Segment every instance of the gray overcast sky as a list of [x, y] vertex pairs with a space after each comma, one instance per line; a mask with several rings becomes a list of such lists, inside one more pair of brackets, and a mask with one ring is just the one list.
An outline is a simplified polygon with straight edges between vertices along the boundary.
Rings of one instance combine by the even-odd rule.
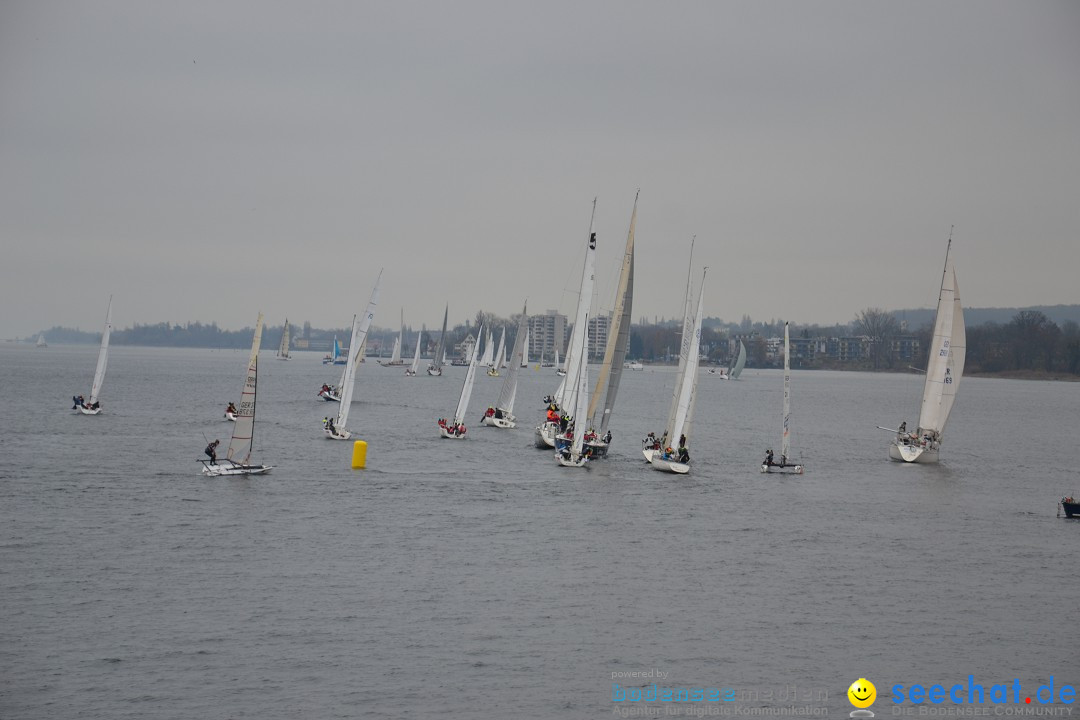
[[378, 324], [392, 327], [402, 306], [408, 323], [438, 325], [447, 300], [455, 323], [482, 309], [509, 316], [528, 297], [531, 311], [572, 310], [592, 198], [597, 196], [599, 298], [608, 307], [636, 187], [640, 189], [635, 316], [679, 314], [690, 236], [698, 235], [695, 266], [711, 266], [705, 307], [707, 315], [824, 323], [849, 320], [861, 308], [931, 306], [936, 295], [949, 225], [956, 224], [954, 251], [963, 304], [982, 307], [1080, 302], [1080, 7], [1076, 2], [341, 2], [6, 2], [0, 8], [0, 337], [24, 336], [55, 324], [98, 330], [108, 294], [115, 294], [115, 323], [215, 320], [228, 329], [251, 325], [260, 308], [273, 325], [285, 319], [341, 328], [365, 305], [379, 267], [386, 268]]

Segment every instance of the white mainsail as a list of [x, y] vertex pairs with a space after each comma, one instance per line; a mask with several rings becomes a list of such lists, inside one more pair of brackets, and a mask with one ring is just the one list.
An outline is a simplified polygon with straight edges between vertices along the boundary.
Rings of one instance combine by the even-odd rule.
[[418, 371], [422, 336], [423, 331], [419, 331], [418, 334], [413, 358], [410, 367], [410, 374], [415, 376]]
[[429, 374], [440, 375], [442, 366], [446, 361], [445, 352], [446, 354], [445, 340], [446, 336], [448, 312], [448, 304], [444, 310], [444, 319], [440, 336], [433, 360], [429, 367]]
[[[455, 412], [454, 425], [459, 425], [465, 423], [465, 416], [471, 396], [473, 386], [476, 372], [477, 362], [477, 346], [474, 346], [459, 401]], [[480, 326], [480, 334], [482, 337], [483, 326]]]
[[934, 329], [925, 381], [919, 421], [920, 436], [927, 431], [933, 432], [935, 441], [940, 443], [944, 428], [952, 408], [965, 360], [966, 333], [952, 258], [947, 252], [946, 265], [940, 290]]
[[401, 364], [401, 338], [400, 336], [394, 339], [394, 343], [392, 349], [391, 357], [388, 364], [393, 365]]
[[[359, 349], [363, 346], [377, 307], [381, 283], [382, 271], [380, 272], [364, 314], [358, 319], [354, 315], [350, 345], [350, 352], [346, 365], [346, 370], [341, 387], [340, 402], [336, 427], [338, 434], [345, 434], [354, 388], [356, 370], [360, 355]], [[351, 348], [357, 348], [357, 352], [352, 352]]]
[[112, 315], [111, 311], [112, 303], [112, 296], [110, 296], [108, 304], [106, 318], [100, 346], [97, 364], [91, 390], [89, 401], [91, 407], [98, 402], [99, 397], [104, 380], [107, 366], [109, 341], [112, 327]]
[[729, 379], [737, 379], [741, 374], [745, 366], [747, 358], [747, 354], [745, 346], [741, 339], [739, 342], [739, 349], [737, 357], [734, 363], [729, 368], [728, 375]]
[[520, 317], [509, 367], [497, 400], [496, 407], [511, 415], [516, 398], [518, 375], [523, 364], [521, 360], [524, 347], [527, 337], [528, 320], [526, 304]]
[[47, 343], [45, 340], [43, 333], [39, 333], [36, 343], [36, 347], [42, 348], [43, 347], [47, 347]]
[[247, 465], [250, 459], [253, 441], [256, 401], [257, 379], [257, 358], [260, 347], [263, 328], [263, 314], [259, 312], [248, 362], [246, 376], [227, 454], [227, 458], [237, 464]]
[[[637, 198], [636, 194], [616, 294], [616, 301], [604, 356], [588, 411], [590, 428], [598, 429], [601, 438], [606, 433], [617, 394], [629, 341], [633, 296], [634, 252]], [[600, 405], [600, 395], [606, 381], [607, 387], [604, 402]]]
[[494, 355], [493, 366], [499, 369], [505, 368], [507, 364], [505, 342], [506, 330], [504, 325], [502, 330], [497, 348]]
[[277, 353], [277, 357], [280, 359], [289, 359], [290, 329], [289, 323], [286, 317], [282, 336]]
[[[692, 339], [693, 318], [691, 314], [692, 282], [692, 261], [694, 245], [696, 240], [696, 236], [691, 241], [690, 260], [686, 289], [684, 296], [684, 316], [681, 328], [680, 352], [677, 379], [674, 387], [663, 439], [665, 445], [671, 445], [678, 440], [679, 433], [675, 433], [676, 416], [678, 412], [680, 395], [682, 391], [682, 380], [685, 376], [686, 366], [689, 360], [690, 346]], [[685, 419], [685, 411], [682, 419], [679, 423], [681, 433], [681, 426]]]
[[790, 430], [789, 426], [790, 414], [790, 351], [789, 328], [788, 323], [785, 321], [784, 350], [784, 375], [783, 398], [783, 427], [781, 449], [781, 461], [786, 462], [790, 455]]
[[483, 356], [479, 364], [490, 367], [494, 365], [494, 345], [492, 333], [489, 329], [486, 339]]
[[527, 367], [529, 360], [529, 334], [528, 329], [526, 329], [524, 342], [523, 346], [521, 366], [523, 367]]
[[689, 446], [699, 358], [705, 275], [707, 271], [706, 267], [703, 274], [696, 314], [691, 322], [687, 361], [681, 372], [678, 382], [679, 393], [674, 420], [667, 442], [673, 446], [685, 435], [687, 448]]
[[[588, 241], [579, 292], [577, 308], [565, 363], [566, 374], [553, 396], [557, 404], [562, 407], [570, 392], [577, 386], [582, 354], [587, 356], [587, 337], [588, 333], [587, 318], [590, 312], [595, 279], [595, 255], [597, 238], [594, 230], [596, 199], [594, 198], [589, 230]], [[586, 338], [586, 342], [582, 343], [582, 337]], [[556, 354], [556, 366], [559, 358]]]

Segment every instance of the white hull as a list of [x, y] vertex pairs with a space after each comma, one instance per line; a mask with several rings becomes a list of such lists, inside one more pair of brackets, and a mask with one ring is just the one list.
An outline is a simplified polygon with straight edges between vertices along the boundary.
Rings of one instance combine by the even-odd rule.
[[84, 415], [95, 415], [100, 414], [102, 410], [100, 407], [92, 409], [82, 406], [77, 407], [78, 412]]
[[566, 372], [564, 370], [558, 369], [560, 370], [556, 370], [556, 375], [562, 377], [566, 376]]
[[235, 413], [230, 412], [226, 412], [224, 415], [224, 419], [228, 421], [232, 421], [234, 422], [236, 421], [236, 417]]
[[675, 473], [680, 474], [685, 474], [689, 473], [689, 465], [677, 462], [673, 460], [666, 460], [655, 454], [651, 461], [651, 467], [655, 470]]
[[282, 360], [286, 361], [292, 359], [288, 356], [282, 356], [280, 355], [276, 357], [278, 360]]
[[935, 447], [924, 447], [917, 445], [899, 445], [892, 443], [889, 447], [889, 456], [891, 460], [896, 461], [910, 463], [921, 463], [926, 464], [937, 463], [939, 459], [939, 449]]
[[716, 378], [726, 380], [731, 379], [728, 375], [726, 371], [722, 370], [709, 369], [708, 374]]
[[429, 367], [426, 372], [431, 376], [440, 376], [443, 374], [441, 368], [438, 369]]
[[556, 424], [546, 422], [542, 425], [537, 427], [535, 431], [535, 444], [538, 449], [555, 448], [555, 439], [558, 427]]
[[318, 394], [318, 396], [326, 401], [331, 402], [340, 402], [340, 398], [335, 394], [332, 391], [330, 392], [323, 391]]
[[340, 430], [332, 431], [328, 428], [324, 428], [324, 434], [327, 439], [338, 440], [349, 440], [352, 436], [351, 432], [347, 430]]
[[794, 474], [803, 474], [803, 466], [798, 464], [781, 466], [777, 465], [768, 465], [763, 462], [760, 468], [760, 473], [767, 473]]
[[579, 468], [584, 466], [589, 459], [583, 455], [576, 460], [572, 458], [568, 458], [560, 453], [556, 453], [556, 458], [560, 466], [567, 467], [572, 467]]
[[257, 465], [225, 464], [210, 465], [204, 461], [203, 474], [209, 477], [253, 475], [265, 474], [269, 473], [273, 466]]
[[512, 420], [505, 417], [501, 418], [497, 418], [493, 416], [488, 416], [486, 414], [482, 420], [482, 425], [504, 429], [511, 429], [516, 428], [516, 423]]
[[459, 440], [467, 438], [465, 434], [460, 435], [451, 433], [448, 429], [440, 426], [439, 431], [440, 437], [446, 439], [457, 439]]
[[643, 448], [642, 452], [646, 461], [650, 463], [653, 461], [653, 457], [659, 452], [657, 450], [650, 448]]

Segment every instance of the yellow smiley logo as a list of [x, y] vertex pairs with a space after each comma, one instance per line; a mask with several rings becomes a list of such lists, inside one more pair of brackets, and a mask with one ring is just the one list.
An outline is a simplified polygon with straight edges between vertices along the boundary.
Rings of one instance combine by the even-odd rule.
[[851, 704], [857, 708], [866, 708], [873, 704], [876, 698], [876, 688], [872, 683], [864, 678], [861, 678], [851, 684], [848, 690], [848, 697]]

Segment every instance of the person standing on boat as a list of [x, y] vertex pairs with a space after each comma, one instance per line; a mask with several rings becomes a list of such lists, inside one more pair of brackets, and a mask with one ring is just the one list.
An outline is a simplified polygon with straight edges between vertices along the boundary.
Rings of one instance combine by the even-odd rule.
[[767, 466], [774, 466], [774, 454], [771, 449], [767, 449], [766, 453], [765, 464]]
[[213, 442], [209, 443], [204, 452], [210, 457], [209, 464], [212, 465], [216, 465], [216, 449], [220, 443], [220, 439], [216, 439]]

